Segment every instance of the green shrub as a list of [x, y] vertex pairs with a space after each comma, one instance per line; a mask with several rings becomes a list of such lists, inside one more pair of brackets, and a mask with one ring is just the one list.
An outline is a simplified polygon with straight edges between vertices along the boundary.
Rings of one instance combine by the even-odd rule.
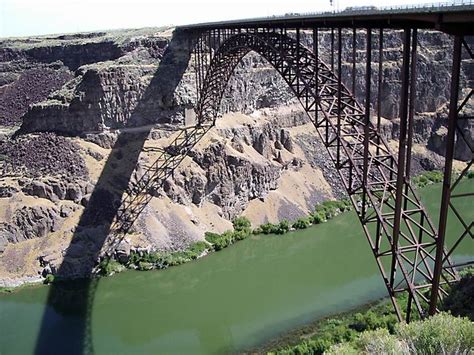
[[120, 272], [124, 270], [124, 266], [119, 263], [118, 261], [111, 259], [103, 259], [99, 264], [99, 274], [103, 276], [109, 276], [115, 273], [116, 273]]
[[194, 243], [188, 248], [188, 250], [191, 254], [193, 259], [199, 256], [205, 251], [208, 249], [208, 245], [203, 241], [199, 241]]
[[300, 218], [295, 222], [293, 223], [292, 227], [296, 229], [305, 229], [309, 227], [310, 226], [310, 222], [308, 218]]
[[331, 355], [357, 355], [361, 353], [353, 347], [351, 343], [342, 343], [340, 344], [336, 344], [331, 346], [328, 350], [324, 352], [324, 354]]
[[470, 179], [474, 178], [474, 170], [469, 170], [466, 175], [467, 178]]
[[325, 216], [325, 213], [320, 211], [318, 212], [314, 211], [312, 215], [311, 213], [310, 219], [312, 224], [318, 224], [326, 222], [327, 220]]
[[306, 340], [299, 344], [285, 348], [276, 352], [276, 354], [281, 355], [298, 354], [322, 354], [330, 348], [332, 344], [331, 342], [325, 339], [310, 339]]
[[250, 236], [250, 230], [241, 230], [239, 231], [235, 231], [233, 232], [233, 236], [234, 240], [238, 241], [243, 240]]
[[278, 225], [277, 225], [270, 223], [267, 223], [263, 224], [259, 227], [261, 231], [261, 233], [266, 234], [271, 234], [276, 233], [278, 229]]
[[276, 234], [285, 234], [289, 232], [290, 230], [290, 225], [289, 221], [285, 220], [282, 220], [278, 225], [276, 232]]
[[55, 278], [56, 277], [52, 274], [47, 274], [43, 282], [45, 284], [50, 284], [54, 282]]
[[438, 183], [443, 181], [443, 173], [440, 171], [426, 171], [421, 174], [412, 178], [413, 183], [418, 187], [423, 187], [429, 184], [434, 183]]
[[[205, 237], [208, 242], [212, 243], [214, 250], [218, 251], [219, 250], [223, 249], [232, 244], [235, 240], [235, 232], [230, 230], [221, 234], [211, 233], [207, 232]], [[244, 232], [238, 232], [238, 235], [237, 233], [238, 238], [245, 238], [248, 234]]]
[[235, 231], [244, 231], [248, 233], [250, 233], [251, 229], [251, 223], [247, 217], [242, 216], [237, 218], [236, 218], [232, 221], [233, 225]]
[[468, 353], [474, 349], [474, 324], [466, 318], [458, 318], [445, 313], [439, 313], [423, 321], [416, 321], [409, 324], [401, 324], [396, 327], [396, 334], [399, 339], [408, 345], [410, 352], [424, 354], [453, 354]]
[[139, 261], [137, 265], [137, 269], [141, 271], [144, 271], [153, 269], [156, 266], [153, 263], [144, 261]]
[[212, 244], [213, 244], [218, 240], [220, 239], [220, 235], [216, 233], [210, 232], [205, 232], [205, 240]]
[[367, 331], [362, 333], [356, 342], [355, 340], [356, 348], [366, 353], [373, 354], [388, 354], [386, 355], [410, 354], [408, 344], [405, 342], [399, 339], [394, 335], [390, 334], [387, 329], [377, 329], [379, 330]]
[[385, 326], [386, 324], [382, 316], [375, 314], [373, 311], [369, 311], [363, 314], [359, 313], [355, 314], [353, 323], [349, 325], [350, 328], [355, 330], [361, 332], [368, 330], [374, 330]]
[[313, 215], [318, 214], [326, 220], [331, 219], [340, 212], [345, 212], [343, 211], [350, 210], [351, 205], [349, 200], [345, 199], [346, 200], [336, 200], [326, 201], [316, 206]]

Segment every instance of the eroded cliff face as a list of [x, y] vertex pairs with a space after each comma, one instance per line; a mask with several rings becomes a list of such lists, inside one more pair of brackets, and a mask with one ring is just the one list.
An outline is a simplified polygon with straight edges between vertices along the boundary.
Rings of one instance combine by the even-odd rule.
[[[110, 34], [98, 34], [89, 38], [57, 38], [53, 41], [73, 41], [73, 49], [40, 49], [34, 58], [29, 50], [3, 48], [1, 77], [7, 84], [0, 87], [0, 94], [12, 90], [33, 67], [40, 66], [64, 74], [32, 101], [21, 107], [24, 115], [6, 113], [6, 120], [22, 124], [19, 137], [11, 137], [11, 130], [0, 134], [0, 167], [2, 171], [0, 186], [0, 277], [4, 284], [15, 284], [20, 278], [29, 279], [58, 271], [67, 249], [69, 264], [61, 269], [70, 277], [84, 276], [98, 257], [87, 251], [100, 248], [109, 231], [99, 217], [94, 226], [77, 227], [82, 215], [91, 206], [91, 195], [102, 196], [111, 207], [119, 204], [127, 184], [125, 172], [133, 171], [131, 183], [158, 157], [161, 148], [166, 147], [176, 134], [176, 127], [184, 121], [184, 110], [195, 102], [194, 74], [187, 39], [178, 35], [170, 42], [171, 32], [153, 31], [112, 42], [116, 48], [94, 55], [102, 37], [109, 49]], [[120, 247], [127, 251], [149, 249], [179, 250], [195, 240], [201, 240], [205, 231], [222, 232], [230, 228], [232, 218], [244, 214], [256, 225], [285, 219], [293, 220], [311, 211], [317, 202], [343, 196], [343, 189], [324, 147], [318, 142], [313, 126], [279, 74], [260, 56], [250, 52], [237, 68], [226, 90], [222, 104], [223, 117], [159, 190], [151, 192], [153, 197]], [[428, 170], [442, 167], [445, 136], [444, 125], [450, 65], [449, 38], [436, 32], [422, 32], [420, 36], [418, 103], [415, 125], [414, 171]], [[383, 105], [383, 128], [385, 136], [395, 145], [398, 134], [398, 101], [401, 44], [400, 33], [393, 31], [385, 34]], [[358, 37], [357, 89], [363, 84], [364, 65], [362, 32]], [[343, 62], [343, 80], [351, 87], [350, 49]], [[321, 33], [322, 59], [328, 63], [329, 33]], [[465, 159], [467, 152], [460, 144], [457, 157]], [[62, 62], [49, 63], [71, 55], [76, 57]], [[351, 48], [348, 34], [343, 43], [344, 47]], [[79, 51], [77, 41], [87, 41]], [[374, 62], [374, 88], [377, 80]], [[47, 92], [47, 99], [36, 104]], [[362, 90], [356, 89], [356, 96], [362, 95]], [[465, 81], [472, 73], [464, 72]], [[309, 33], [302, 38], [309, 41]]]
[[[112, 61], [84, 66], [75, 72], [76, 78], [61, 90], [51, 95], [50, 99], [32, 107], [23, 120], [22, 131], [27, 132], [52, 130], [70, 134], [142, 125], [149, 123], [174, 123], [183, 122], [185, 108], [192, 106], [195, 101], [195, 76], [189, 51], [189, 38], [176, 32], [173, 39], [157, 36], [150, 39], [151, 44], [142, 39], [147, 46], [137, 44], [121, 47], [122, 56]], [[296, 101], [283, 79], [263, 58], [250, 52], [238, 66], [229, 83], [221, 108], [222, 112], [237, 112], [250, 113], [259, 108], [283, 106]], [[452, 38], [436, 31], [420, 31], [419, 37], [415, 112], [437, 112], [448, 101], [450, 77]], [[381, 114], [388, 120], [398, 117], [401, 67], [402, 31], [384, 31], [382, 101]], [[356, 97], [361, 103], [364, 99], [365, 47], [365, 31], [359, 31], [356, 40]], [[343, 32], [342, 79], [348, 87], [352, 88], [352, 38], [350, 32]], [[374, 41], [372, 72], [372, 108], [376, 107], [376, 91], [378, 79], [378, 33], [374, 33]], [[330, 33], [322, 31], [320, 35], [320, 59], [331, 65], [330, 48]], [[462, 75], [462, 83], [465, 87], [474, 77], [473, 67], [465, 64]], [[303, 33], [302, 42], [311, 48], [311, 33]], [[167, 47], [167, 56], [162, 58]], [[336, 66], [337, 58], [333, 58]]]

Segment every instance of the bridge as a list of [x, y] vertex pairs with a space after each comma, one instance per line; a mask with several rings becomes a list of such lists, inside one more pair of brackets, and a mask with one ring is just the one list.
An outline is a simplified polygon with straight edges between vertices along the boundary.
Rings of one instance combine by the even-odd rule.
[[[111, 254], [152, 198], [151, 192], [159, 188], [200, 140], [214, 125], [220, 114], [220, 104], [228, 82], [240, 61], [250, 52], [256, 52], [268, 61], [283, 78], [300, 102], [317, 131], [317, 138], [323, 142], [355, 209], [399, 320], [409, 321], [415, 311], [422, 317], [434, 314], [439, 310], [440, 301], [446, 294], [446, 286], [458, 280], [457, 267], [474, 264], [473, 260], [456, 265], [450, 257], [462, 241], [474, 238], [472, 228], [474, 222], [465, 220], [452, 202], [456, 198], [472, 198], [474, 193], [456, 193], [456, 188], [473, 166], [472, 130], [468, 136], [459, 126], [473, 119], [466, 107], [472, 104], [473, 86], [462, 87], [460, 74], [462, 65], [472, 65], [473, 57], [471, 37], [474, 33], [474, 5], [423, 8], [376, 10], [297, 15], [200, 24], [178, 27], [176, 33], [188, 36], [197, 89], [197, 100], [194, 108], [195, 122], [178, 130], [169, 146], [162, 150], [158, 159], [150, 165], [140, 179], [128, 187], [109, 229], [111, 236], [102, 249]], [[439, 221], [435, 226], [411, 182], [413, 131], [415, 111], [418, 34], [420, 30], [434, 30], [443, 32], [452, 37], [452, 62], [444, 176]], [[384, 34], [387, 30], [398, 30], [402, 39], [399, 111], [400, 135], [398, 147], [394, 151], [382, 134], [381, 128]], [[83, 337], [88, 347], [92, 346], [89, 323], [96, 281], [92, 281], [86, 288], [80, 311], [86, 313]], [[464, 141], [471, 153], [471, 159], [460, 173], [453, 172], [456, 141]], [[451, 246], [446, 243], [446, 226], [450, 209], [464, 228]], [[364, 50], [364, 87], [356, 86], [357, 50]], [[330, 55], [327, 64], [321, 60], [321, 33], [330, 33]], [[351, 81], [342, 82], [342, 57], [351, 59]], [[408, 302], [404, 310], [397, 299], [399, 293], [408, 293]], [[378, 70], [376, 91], [372, 89], [373, 63]], [[376, 98], [376, 108], [371, 108], [371, 98]], [[55, 298], [51, 289], [49, 299], [53, 302]], [[363, 43], [355, 41], [363, 35]], [[342, 42], [351, 44], [343, 49]], [[355, 96], [364, 98], [359, 102]]]
[[[314, 125], [338, 172], [358, 216], [399, 319], [403, 317], [396, 295], [408, 291], [409, 299], [405, 315], [409, 322], [413, 308], [423, 317], [437, 312], [438, 302], [446, 292], [442, 286], [457, 280], [456, 266], [449, 257], [464, 238], [472, 237], [472, 221], [464, 221], [451, 202], [456, 196], [454, 189], [472, 166], [472, 159], [454, 181], [452, 170], [455, 139], [464, 139], [473, 153], [471, 142], [458, 127], [459, 120], [473, 119], [462, 114], [472, 95], [472, 87], [466, 97], [460, 98], [460, 68], [464, 51], [472, 61], [473, 55], [468, 37], [473, 34], [474, 6], [455, 6], [442, 8], [330, 13], [287, 16], [201, 24], [179, 27], [175, 30], [186, 32], [192, 43], [197, 86], [196, 125], [184, 129], [136, 185], [123, 206], [119, 229], [127, 230], [150, 199], [146, 191], [153, 189], [171, 174], [192, 148], [214, 124], [219, 115], [220, 104], [227, 84], [235, 68], [245, 55], [251, 51], [260, 54], [279, 72], [298, 99]], [[435, 226], [410, 182], [414, 111], [416, 92], [417, 33], [422, 29], [438, 30], [453, 36], [453, 58], [450, 97], [446, 159], [439, 225]], [[400, 102], [400, 137], [398, 151], [392, 151], [381, 132], [381, 87], [384, 43], [383, 36], [386, 29], [401, 29], [403, 45]], [[356, 36], [362, 32], [365, 37], [365, 88], [356, 87]], [[342, 42], [348, 38], [352, 41], [352, 85], [349, 89], [341, 80]], [[445, 240], [448, 211], [451, 207], [464, 226], [464, 231], [453, 245], [447, 247]], [[320, 60], [320, 31], [330, 31], [330, 64]], [[378, 78], [377, 93], [372, 93], [371, 82], [373, 52], [377, 52]], [[360, 104], [355, 98], [356, 90], [363, 90], [365, 100]], [[377, 96], [377, 106], [374, 113], [370, 106], [372, 94]], [[302, 35], [312, 38], [309, 48], [303, 44]], [[374, 35], [378, 38], [378, 50], [373, 50]]]

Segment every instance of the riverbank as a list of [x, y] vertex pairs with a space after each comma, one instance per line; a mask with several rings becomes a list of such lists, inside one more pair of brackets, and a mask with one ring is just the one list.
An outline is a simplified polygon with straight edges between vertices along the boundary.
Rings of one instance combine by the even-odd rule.
[[[314, 321], [304, 326], [282, 335], [248, 352], [252, 354], [277, 354], [281, 355], [298, 354], [322, 354], [335, 345], [345, 343], [353, 343], [365, 332], [383, 329], [390, 334], [394, 334], [398, 321], [389, 298], [385, 298], [376, 302], [372, 302], [352, 310]], [[474, 304], [472, 303], [474, 283], [474, 268], [470, 267], [460, 272], [461, 282], [452, 288], [441, 306], [442, 311], [451, 313], [455, 316], [466, 317], [474, 322]], [[400, 295], [397, 299], [402, 309], [404, 309], [408, 300], [406, 295]], [[419, 316], [415, 311], [412, 321], [419, 321]]]
[[[292, 231], [305, 229], [311, 226], [326, 222], [341, 213], [349, 211], [353, 208], [349, 199], [325, 201], [315, 207], [314, 211], [307, 216], [293, 221], [282, 220], [278, 224], [266, 223], [252, 229], [250, 222], [246, 217], [238, 217], [232, 221], [233, 229], [220, 234], [209, 232], [205, 232], [205, 241], [195, 242], [185, 249], [173, 252], [146, 250], [142, 249], [132, 250], [126, 255], [121, 251], [115, 252], [111, 258], [102, 259], [95, 269], [91, 277], [103, 277], [110, 276], [128, 269], [144, 271], [167, 268], [184, 264], [201, 258], [211, 253], [216, 252], [247, 238], [251, 235], [263, 234], [282, 235]], [[18, 287], [24, 287], [30, 285], [35, 285], [42, 282], [48, 284], [61, 280], [53, 274], [48, 274], [34, 277], [19, 278], [0, 285], [0, 293], [9, 292]], [[421, 190], [427, 186], [441, 182], [443, 177], [442, 172], [438, 171], [428, 171], [412, 178], [412, 183]], [[470, 171], [466, 178], [470, 179], [474, 178], [474, 171]]]
[[[177, 266], [200, 258], [212, 252], [216, 252], [247, 238], [252, 234], [275, 235], [282, 235], [289, 232], [308, 228], [312, 225], [316, 225], [327, 222], [339, 214], [352, 210], [352, 202], [348, 199], [325, 201], [315, 206], [314, 211], [307, 216], [299, 218], [294, 221], [283, 220], [278, 223], [265, 223], [253, 229], [249, 220], [245, 217], [238, 217], [232, 221], [233, 229], [220, 234], [211, 232], [205, 232], [205, 242], [200, 241], [192, 244], [186, 249], [175, 252], [149, 251], [132, 251], [129, 256], [117, 252], [109, 259], [103, 259], [97, 268], [96, 274], [102, 276], [109, 276], [127, 269], [141, 270], [164, 269], [173, 266]], [[443, 178], [443, 173], [439, 171], [427, 171], [412, 178], [413, 184], [420, 189], [432, 184], [441, 183]], [[470, 171], [466, 178], [469, 179], [474, 178], [474, 171]], [[49, 283], [55, 280], [52, 275], [44, 281]]]
[[[253, 235], [282, 235], [292, 231], [305, 229], [313, 225], [317, 225], [328, 221], [340, 214], [351, 210], [352, 206], [350, 200], [344, 199], [342, 200], [336, 200], [326, 201], [316, 206], [313, 212], [308, 216], [299, 218], [292, 222], [283, 220], [276, 224], [266, 223], [252, 229], [251, 222], [245, 217], [238, 217], [232, 221], [233, 229], [220, 234], [209, 232], [205, 232], [205, 242], [201, 241], [194, 243], [184, 250], [175, 252], [145, 251], [132, 251], [128, 256], [116, 252], [112, 258], [102, 260], [97, 269], [96, 273], [101, 276], [109, 276], [127, 269], [131, 269], [143, 271], [155, 269], [165, 269], [169, 267], [181, 265], [200, 258], [210, 253], [219, 251], [247, 238]], [[55, 278], [51, 274], [51, 277], [45, 279], [45, 283], [55, 282]]]

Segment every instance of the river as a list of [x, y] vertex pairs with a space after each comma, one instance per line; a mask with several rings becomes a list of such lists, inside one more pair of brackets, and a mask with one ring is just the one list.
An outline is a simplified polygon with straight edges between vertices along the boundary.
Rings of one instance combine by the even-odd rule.
[[[354, 212], [338, 216], [327, 223], [281, 236], [253, 236], [230, 247], [191, 263], [163, 270], [142, 272], [128, 271], [100, 280], [96, 291], [90, 324], [94, 351], [98, 354], [134, 354], [145, 353], [176, 354], [218, 354], [236, 352], [256, 346], [280, 334], [318, 318], [350, 309], [380, 298], [387, 294], [365, 237]], [[48, 293], [48, 286], [31, 286], [9, 294], [0, 294], [0, 354], [27, 354], [34, 352]], [[423, 199], [436, 223], [437, 218], [436, 207], [439, 203], [441, 185], [421, 189]], [[62, 330], [82, 320], [54, 311], [58, 338], [63, 337]], [[466, 198], [456, 201], [464, 212], [473, 220], [474, 212]], [[473, 246], [467, 243], [457, 252], [459, 257], [474, 256]], [[473, 190], [474, 179], [462, 182], [461, 190]], [[450, 235], [459, 235], [459, 226], [451, 221], [449, 227]]]

